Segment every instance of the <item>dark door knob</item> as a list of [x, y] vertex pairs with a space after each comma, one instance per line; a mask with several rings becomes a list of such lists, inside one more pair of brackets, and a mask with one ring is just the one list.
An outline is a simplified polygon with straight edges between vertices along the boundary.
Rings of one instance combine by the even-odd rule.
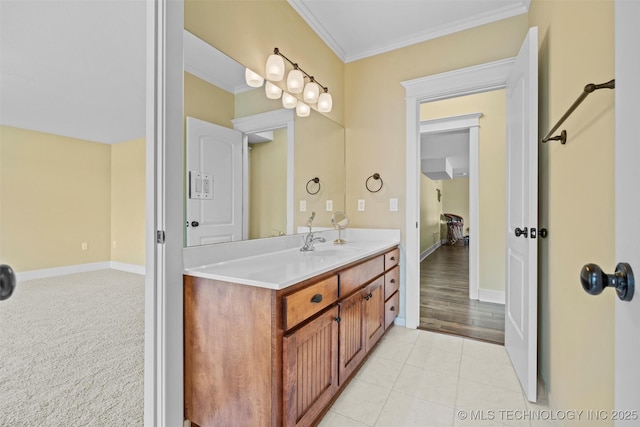
[[0, 265], [0, 301], [7, 299], [11, 296], [16, 286], [16, 279], [15, 274], [11, 267], [3, 264], [4, 265]]
[[616, 267], [615, 273], [610, 275], [603, 272], [601, 268], [595, 264], [586, 264], [581, 270], [580, 277], [583, 288], [586, 292], [592, 295], [598, 295], [607, 287], [614, 287], [619, 298], [624, 301], [630, 301], [633, 297], [635, 285], [632, 269], [628, 263], [619, 263]]
[[526, 227], [524, 227], [524, 229], [517, 228], [515, 229], [515, 233], [516, 237], [520, 237], [523, 234], [526, 239], [528, 236], [528, 228]]
[[191, 224], [192, 227], [197, 227], [199, 226], [199, 222], [197, 221], [192, 221]]

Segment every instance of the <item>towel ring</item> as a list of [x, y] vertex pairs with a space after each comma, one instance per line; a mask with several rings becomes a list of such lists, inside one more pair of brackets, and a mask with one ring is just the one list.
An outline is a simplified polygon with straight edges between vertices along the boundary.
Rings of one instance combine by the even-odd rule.
[[[366, 179], [365, 185], [368, 191], [372, 193], [375, 193], [380, 191], [383, 186], [383, 181], [379, 173], [375, 173]], [[378, 188], [374, 190], [372, 190], [369, 186], [370, 182], [369, 182], [372, 178], [377, 181], [379, 180], [380, 184]]]
[[[314, 177], [307, 182], [306, 186], [306, 190], [310, 195], [314, 195], [318, 193], [319, 192], [321, 187], [320, 183], [320, 179], [318, 177]], [[312, 182], [316, 184], [317, 184], [317, 188], [315, 192], [310, 191], [310, 185]]]

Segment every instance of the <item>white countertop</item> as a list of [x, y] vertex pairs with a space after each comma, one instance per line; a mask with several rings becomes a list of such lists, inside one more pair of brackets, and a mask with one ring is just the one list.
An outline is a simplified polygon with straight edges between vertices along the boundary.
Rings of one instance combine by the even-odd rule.
[[[211, 253], [210, 263], [203, 263], [201, 255], [199, 266], [186, 260], [196, 248], [185, 249], [185, 267], [184, 274], [199, 277], [261, 287], [278, 290], [385, 250], [398, 245], [400, 241], [400, 232], [396, 230], [373, 230], [369, 233], [359, 230], [350, 229], [342, 234], [348, 242], [343, 245], [333, 245], [338, 233], [333, 230], [315, 233], [326, 238], [326, 243], [316, 243], [314, 251], [301, 252], [301, 235], [287, 236], [289, 243], [283, 246], [294, 246], [282, 249], [283, 242], [279, 241], [273, 245], [276, 249], [269, 251], [264, 242], [251, 244], [252, 241], [213, 245], [219, 254]], [[235, 245], [227, 248], [237, 250], [243, 243], [248, 256], [230, 258], [223, 255], [225, 245]], [[258, 245], [262, 245], [259, 250], [251, 250]]]

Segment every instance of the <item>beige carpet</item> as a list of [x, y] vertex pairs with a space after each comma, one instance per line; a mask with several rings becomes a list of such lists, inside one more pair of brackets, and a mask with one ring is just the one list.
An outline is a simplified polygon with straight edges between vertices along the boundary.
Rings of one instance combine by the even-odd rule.
[[144, 298], [144, 276], [112, 270], [97, 271], [19, 283], [12, 297], [0, 303], [0, 426], [143, 426]]

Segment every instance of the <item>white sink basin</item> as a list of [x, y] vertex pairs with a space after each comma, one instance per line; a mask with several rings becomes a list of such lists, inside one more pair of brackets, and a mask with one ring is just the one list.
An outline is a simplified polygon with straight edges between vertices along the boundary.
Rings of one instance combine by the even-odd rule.
[[362, 249], [351, 247], [343, 246], [341, 247], [318, 247], [313, 251], [301, 251], [301, 254], [305, 256], [316, 256], [318, 257], [323, 256], [330, 257], [334, 256], [336, 257], [355, 254], [359, 252], [363, 252]]

